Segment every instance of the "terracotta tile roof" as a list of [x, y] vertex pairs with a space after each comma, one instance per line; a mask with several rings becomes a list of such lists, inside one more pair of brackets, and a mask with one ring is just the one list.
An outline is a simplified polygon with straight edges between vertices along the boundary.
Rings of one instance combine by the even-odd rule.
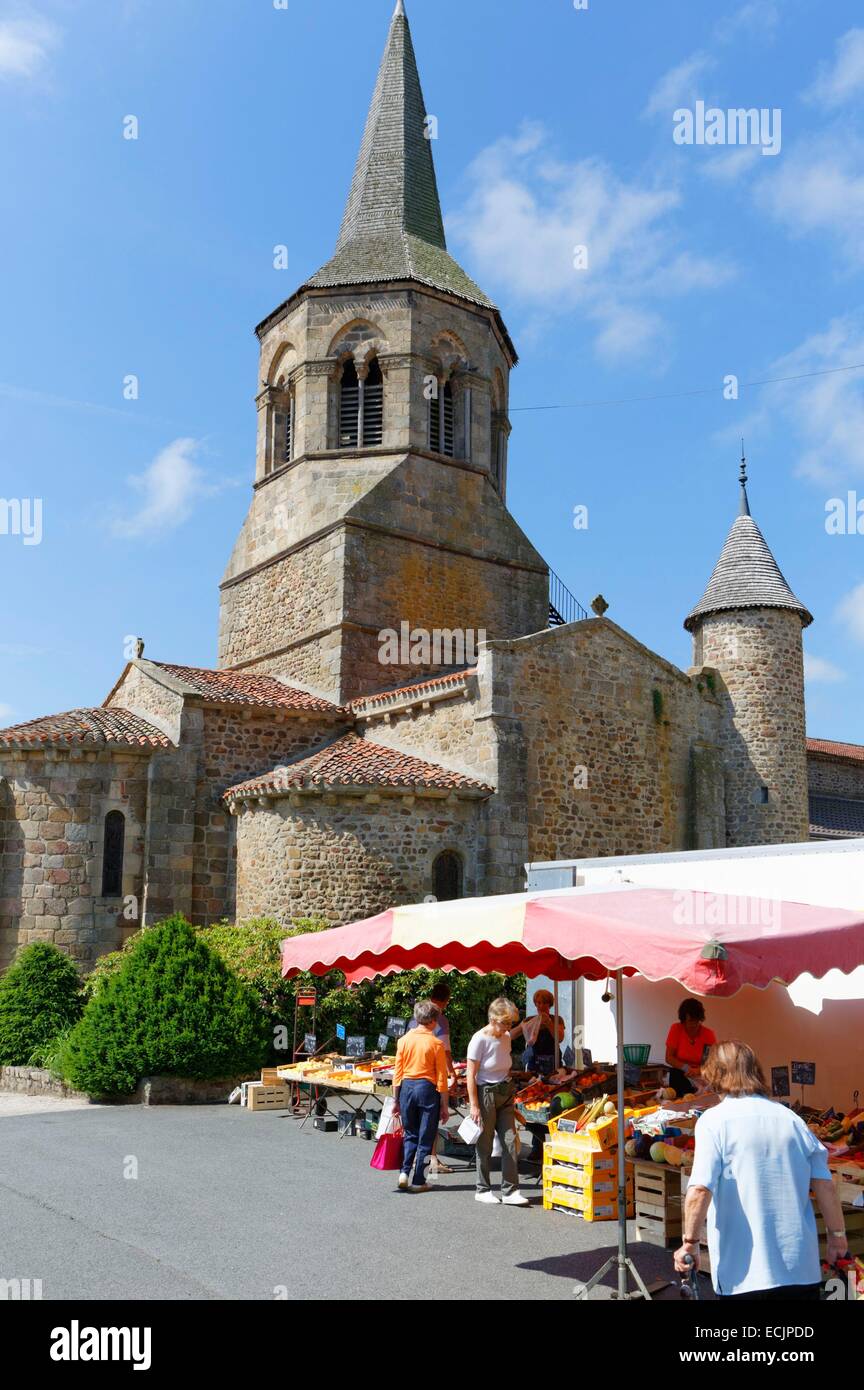
[[807, 752], [826, 755], [864, 763], [864, 746], [860, 745], [809, 738], [806, 742]]
[[438, 677], [425, 678], [409, 684], [358, 698], [351, 702], [350, 709], [357, 710], [387, 703], [401, 696], [415, 696], [417, 700], [422, 700], [427, 694], [443, 690], [450, 686], [458, 686], [470, 675], [476, 674], [477, 667], [473, 666]]
[[77, 745], [97, 748], [112, 744], [133, 747], [169, 748], [173, 746], [170, 739], [157, 728], [130, 711], [118, 707], [103, 708], [78, 709], [29, 721], [0, 731], [0, 747], [35, 747], [57, 745]]
[[150, 662], [155, 666], [189, 686], [201, 698], [208, 701], [282, 708], [324, 713], [340, 712], [340, 707], [327, 700], [293, 687], [272, 676], [248, 674], [229, 670], [210, 670], [160, 662]]
[[230, 800], [259, 795], [279, 795], [296, 789], [325, 790], [343, 787], [391, 787], [409, 790], [428, 788], [487, 795], [492, 794], [493, 788], [471, 778], [390, 748], [372, 743], [352, 733], [347, 733], [314, 753], [302, 757], [261, 776], [233, 786], [223, 796]]
[[810, 835], [821, 838], [864, 838], [864, 800], [855, 800], [816, 794], [810, 794], [809, 801]]

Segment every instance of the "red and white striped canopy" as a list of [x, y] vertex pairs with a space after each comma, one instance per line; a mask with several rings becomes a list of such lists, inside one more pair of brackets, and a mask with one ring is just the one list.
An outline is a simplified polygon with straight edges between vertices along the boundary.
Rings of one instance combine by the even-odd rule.
[[398, 907], [344, 926], [283, 941], [282, 976], [308, 972], [319, 975], [338, 968], [351, 984], [399, 971], [423, 967], [445, 971], [540, 975], [556, 980], [599, 979], [618, 970], [654, 981], [673, 978], [694, 995], [732, 996], [745, 984], [763, 989], [777, 979], [788, 984], [805, 972], [818, 977], [835, 967], [846, 973], [864, 964], [864, 912], [788, 901], [616, 884], [605, 887], [582, 887]]

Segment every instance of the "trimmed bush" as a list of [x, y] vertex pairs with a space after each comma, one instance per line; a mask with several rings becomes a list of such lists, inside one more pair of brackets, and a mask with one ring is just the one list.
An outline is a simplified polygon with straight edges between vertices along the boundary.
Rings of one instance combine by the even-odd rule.
[[159, 1074], [211, 1080], [258, 1070], [268, 1055], [270, 1027], [256, 995], [198, 936], [186, 919], [176, 916], [140, 933], [117, 971], [105, 975], [65, 1047], [65, 1074], [72, 1085], [91, 1094], [129, 1094], [143, 1076]]
[[80, 1018], [83, 1006], [80, 977], [71, 959], [51, 943], [39, 942], [25, 947], [7, 972], [0, 979], [0, 1065], [26, 1065], [31, 1063], [31, 1057], [53, 1043], [58, 1034], [67, 1029]]

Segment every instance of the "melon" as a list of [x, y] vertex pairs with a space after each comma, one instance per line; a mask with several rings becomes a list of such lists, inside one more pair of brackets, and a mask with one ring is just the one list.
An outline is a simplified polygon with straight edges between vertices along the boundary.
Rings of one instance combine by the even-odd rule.
[[667, 1144], [663, 1144], [665, 1162], [677, 1167], [682, 1166], [683, 1158], [683, 1154], [681, 1150], [673, 1145]]
[[666, 1145], [661, 1141], [657, 1141], [651, 1144], [650, 1151], [650, 1157], [652, 1161], [660, 1163], [665, 1162], [665, 1155]]
[[625, 1153], [628, 1158], [637, 1158], [639, 1146], [637, 1141], [634, 1139], [626, 1140], [625, 1147]]

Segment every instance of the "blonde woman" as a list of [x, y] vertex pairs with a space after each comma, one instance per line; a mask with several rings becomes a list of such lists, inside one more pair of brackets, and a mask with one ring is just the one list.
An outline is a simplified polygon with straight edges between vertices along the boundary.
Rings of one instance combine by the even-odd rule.
[[[477, 1188], [474, 1199], [482, 1203], [527, 1206], [529, 1201], [519, 1192], [518, 1157], [514, 1105], [515, 1087], [511, 1079], [511, 1047], [510, 1030], [518, 1021], [518, 1010], [508, 999], [498, 998], [489, 1005], [487, 1026], [474, 1034], [467, 1049], [467, 1083], [471, 1119], [483, 1130], [476, 1144]], [[491, 1189], [490, 1162], [496, 1133], [502, 1148], [502, 1194], [500, 1199]]]

